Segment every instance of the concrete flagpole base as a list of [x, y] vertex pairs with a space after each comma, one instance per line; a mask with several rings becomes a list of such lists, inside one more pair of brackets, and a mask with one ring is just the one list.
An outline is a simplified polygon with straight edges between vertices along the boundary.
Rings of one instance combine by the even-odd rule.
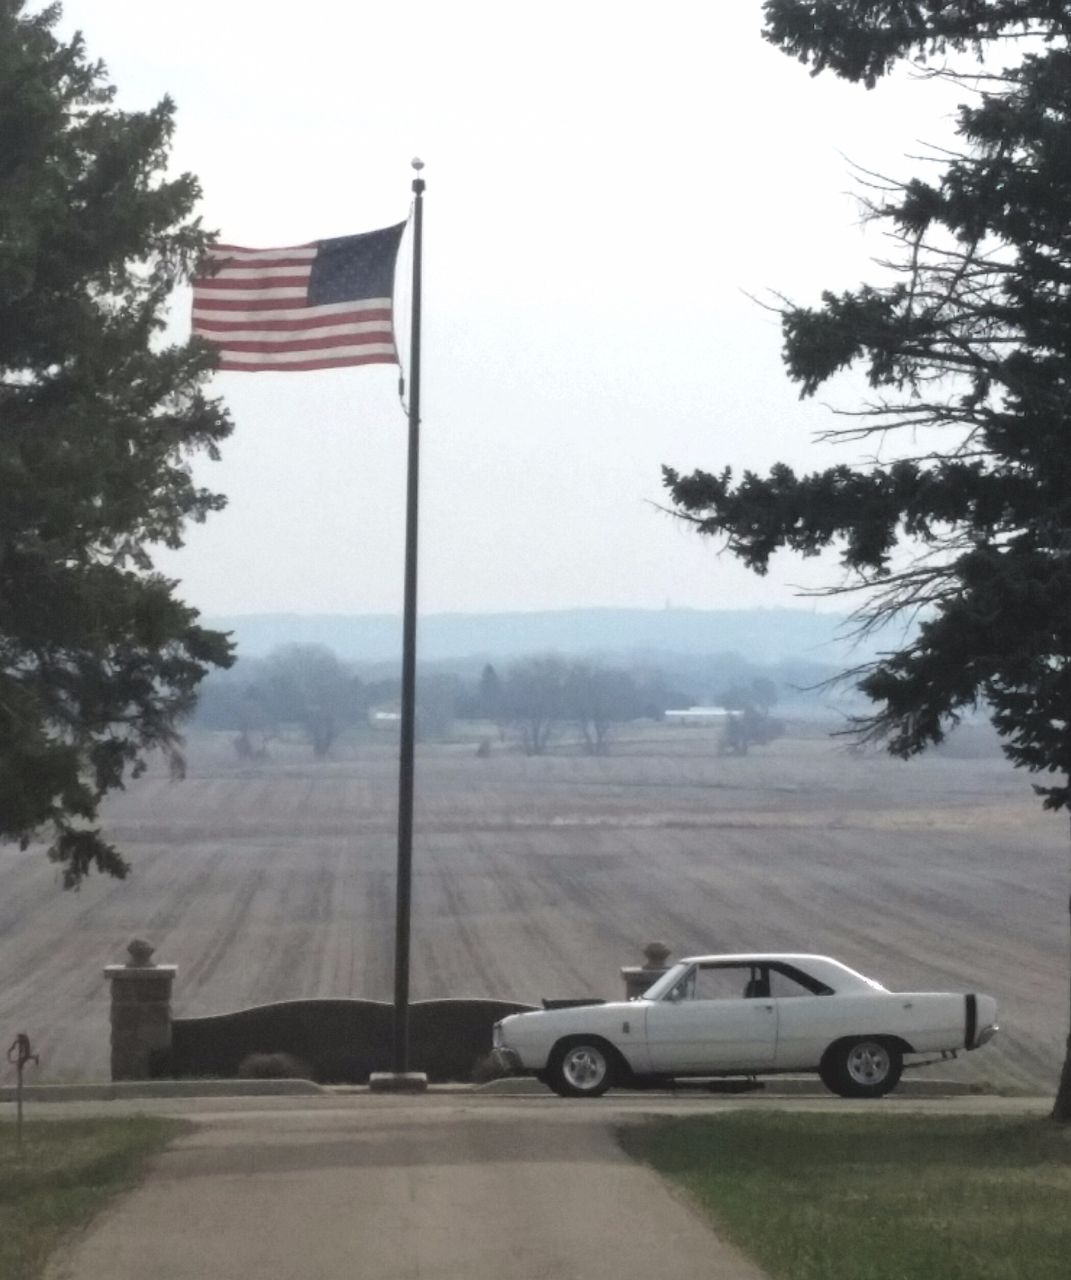
[[369, 1078], [369, 1088], [371, 1092], [398, 1093], [417, 1093], [426, 1092], [428, 1085], [427, 1077], [424, 1072], [372, 1072]]

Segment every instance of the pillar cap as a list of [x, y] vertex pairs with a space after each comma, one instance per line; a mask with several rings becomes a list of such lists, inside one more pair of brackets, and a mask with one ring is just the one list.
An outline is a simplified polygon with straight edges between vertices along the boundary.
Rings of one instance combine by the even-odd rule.
[[658, 941], [653, 941], [644, 945], [643, 954], [647, 962], [645, 967], [651, 968], [665, 965], [671, 953], [671, 948], [665, 943]]
[[154, 953], [155, 949], [147, 940], [136, 938], [129, 943], [127, 949], [130, 959], [126, 962], [129, 967], [146, 967], [152, 964], [151, 958]]
[[113, 964], [104, 967], [103, 972], [106, 979], [120, 979], [126, 981], [149, 981], [160, 978], [173, 979], [177, 975], [178, 965], [155, 965], [138, 968], [127, 965]]

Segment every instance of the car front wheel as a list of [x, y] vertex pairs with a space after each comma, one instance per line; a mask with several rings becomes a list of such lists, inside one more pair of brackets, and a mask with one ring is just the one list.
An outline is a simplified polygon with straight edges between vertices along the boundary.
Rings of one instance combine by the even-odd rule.
[[820, 1070], [821, 1079], [828, 1089], [840, 1096], [848, 1098], [874, 1098], [883, 1096], [895, 1088], [901, 1077], [903, 1066], [903, 1056], [899, 1047], [891, 1041], [879, 1038], [860, 1038], [840, 1041], [830, 1047], [823, 1058]]
[[564, 1097], [597, 1097], [606, 1092], [614, 1082], [614, 1065], [607, 1047], [596, 1040], [575, 1040], [556, 1048], [548, 1065], [547, 1082], [555, 1092]]

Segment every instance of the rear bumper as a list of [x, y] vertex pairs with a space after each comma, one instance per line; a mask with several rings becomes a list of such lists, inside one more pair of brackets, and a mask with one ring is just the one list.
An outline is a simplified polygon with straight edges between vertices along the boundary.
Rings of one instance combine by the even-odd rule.
[[997, 1011], [997, 1003], [991, 996], [968, 994], [964, 997], [965, 1009], [965, 1027], [964, 1046], [968, 1051], [977, 1048], [991, 1040], [999, 1029], [996, 1021]]

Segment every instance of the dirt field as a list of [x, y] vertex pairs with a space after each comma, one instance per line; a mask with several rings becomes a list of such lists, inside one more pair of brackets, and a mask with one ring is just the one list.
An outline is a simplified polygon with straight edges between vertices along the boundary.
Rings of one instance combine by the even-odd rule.
[[[1052, 1088], [1067, 1030], [1068, 820], [1043, 813], [1025, 778], [1000, 761], [935, 757], [910, 763], [852, 755], [823, 737], [789, 736], [745, 758], [718, 758], [711, 731], [652, 729], [615, 744], [612, 757], [475, 755], [471, 746], [428, 746], [419, 751], [414, 896], [413, 997], [480, 995], [536, 1001], [543, 996], [620, 995], [619, 966], [638, 962], [641, 943], [658, 937], [679, 953], [764, 949], [827, 951], [897, 989], [984, 989], [1000, 998], [1004, 1036], [948, 1073], [1009, 1088]], [[38, 1080], [102, 1078], [107, 1074], [108, 1009], [102, 964], [122, 961], [128, 940], [142, 935], [157, 945], [157, 960], [179, 964], [175, 1011], [193, 1016], [303, 995], [391, 997], [397, 760], [389, 742], [361, 742], [321, 765], [295, 743], [258, 767], [239, 765], [227, 736], [194, 740], [185, 782], [150, 774], [108, 805], [106, 826], [135, 866], [127, 882], [95, 880], [68, 894], [40, 850], [0, 849], [0, 1038], [25, 1029], [43, 1054]]]

